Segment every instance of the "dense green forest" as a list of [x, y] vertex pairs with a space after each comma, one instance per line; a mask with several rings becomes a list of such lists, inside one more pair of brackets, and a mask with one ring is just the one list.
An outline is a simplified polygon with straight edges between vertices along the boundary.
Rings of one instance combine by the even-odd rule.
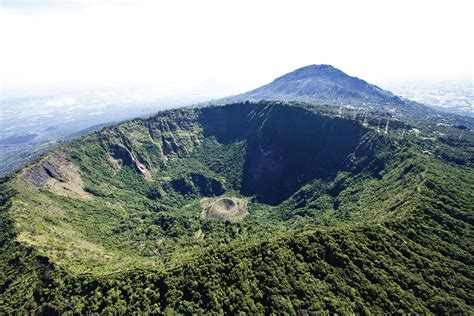
[[[145, 312], [158, 314], [191, 313], [283, 313], [302, 314], [323, 311], [331, 313], [406, 313], [469, 314], [474, 312], [474, 298], [472, 232], [474, 203], [473, 140], [469, 133], [461, 140], [455, 128], [444, 128], [442, 137], [433, 137], [430, 123], [392, 122], [387, 133], [377, 125], [385, 116], [341, 115], [327, 107], [279, 102], [245, 103], [231, 105], [166, 111], [147, 119], [137, 119], [106, 128], [59, 147], [1, 182], [0, 211], [0, 313], [29, 312], [48, 314], [121, 313]], [[223, 197], [243, 202], [238, 214], [226, 213], [230, 220], [205, 215], [210, 211], [221, 211], [211, 205]]]

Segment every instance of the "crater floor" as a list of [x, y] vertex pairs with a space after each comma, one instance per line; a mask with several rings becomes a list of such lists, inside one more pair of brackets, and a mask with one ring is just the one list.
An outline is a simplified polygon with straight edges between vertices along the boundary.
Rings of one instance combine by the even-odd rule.
[[246, 199], [233, 196], [221, 196], [223, 197], [208, 198], [204, 198], [201, 202], [203, 206], [202, 217], [210, 219], [210, 218], [217, 219], [223, 221], [237, 222], [243, 220], [247, 212], [247, 201]]

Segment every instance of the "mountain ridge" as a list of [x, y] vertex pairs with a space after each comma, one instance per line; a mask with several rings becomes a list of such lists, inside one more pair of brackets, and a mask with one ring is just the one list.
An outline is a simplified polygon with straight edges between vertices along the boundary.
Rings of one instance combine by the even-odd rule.
[[214, 105], [248, 101], [257, 102], [263, 100], [304, 102], [317, 105], [327, 105], [336, 108], [340, 111], [346, 110], [385, 115], [398, 118], [438, 124], [465, 125], [474, 130], [474, 118], [445, 112], [430, 106], [401, 97], [357, 77], [351, 76], [339, 69], [329, 64], [312, 64], [295, 70], [278, 77], [271, 82], [255, 89], [246, 92], [205, 103], [203, 105]]
[[[171, 110], [105, 127], [54, 149], [0, 182], [0, 313], [69, 314], [199, 314], [276, 313], [301, 314], [326, 312], [339, 314], [406, 313], [420, 314], [473, 313], [473, 290], [472, 218], [474, 186], [474, 136], [467, 126], [448, 124], [433, 111], [390, 93], [328, 65], [311, 65], [296, 70], [244, 95], [242, 101], [223, 105]], [[275, 97], [277, 101], [252, 101], [252, 97]]]

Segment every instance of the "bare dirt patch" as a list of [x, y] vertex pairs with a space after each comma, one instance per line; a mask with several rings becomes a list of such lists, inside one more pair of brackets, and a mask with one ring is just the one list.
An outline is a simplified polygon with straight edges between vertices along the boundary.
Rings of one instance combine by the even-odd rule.
[[205, 218], [213, 218], [218, 220], [225, 221], [237, 222], [243, 219], [247, 212], [247, 200], [242, 198], [234, 197], [224, 197], [220, 197], [212, 198], [204, 198], [201, 202], [203, 207], [202, 216]]
[[39, 163], [25, 169], [22, 176], [26, 180], [34, 186], [40, 188], [45, 187], [57, 194], [63, 196], [69, 196], [84, 199], [92, 199], [93, 196], [84, 191], [84, 186], [81, 177], [81, 173], [78, 167], [71, 162], [67, 160], [61, 155], [57, 153], [53, 153], [43, 158]]

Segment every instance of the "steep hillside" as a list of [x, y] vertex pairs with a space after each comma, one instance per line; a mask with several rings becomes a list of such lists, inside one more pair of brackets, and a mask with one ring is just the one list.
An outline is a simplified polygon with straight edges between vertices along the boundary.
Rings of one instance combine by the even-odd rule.
[[412, 132], [400, 138], [399, 129], [385, 135], [363, 121], [341, 117], [318, 107], [273, 102], [245, 103], [224, 106], [167, 111], [145, 120], [138, 119], [105, 128], [54, 150], [1, 183], [1, 241], [0, 312], [31, 311], [42, 313], [103, 313], [162, 312], [197, 313], [207, 311], [231, 313], [312, 312], [323, 310], [342, 313], [414, 312], [418, 313], [473, 312], [472, 223], [474, 175], [467, 159], [455, 164], [425, 153]]

